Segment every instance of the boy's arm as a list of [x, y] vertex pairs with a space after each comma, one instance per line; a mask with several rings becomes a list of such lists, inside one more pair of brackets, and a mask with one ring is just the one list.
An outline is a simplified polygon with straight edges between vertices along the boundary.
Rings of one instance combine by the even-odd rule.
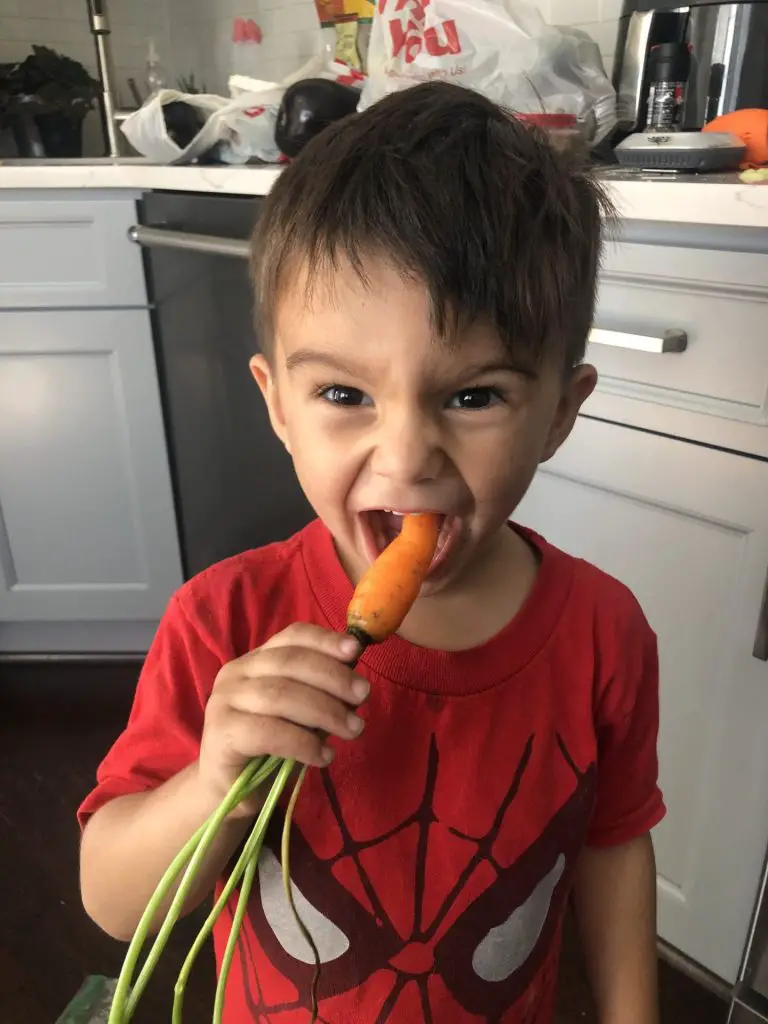
[[654, 853], [650, 833], [620, 845], [604, 848], [587, 847], [583, 850], [577, 868], [573, 891], [574, 905], [584, 948], [588, 972], [597, 1006], [600, 1024], [658, 1024], [656, 926], [656, 879]]
[[[80, 860], [81, 895], [86, 912], [109, 935], [121, 941], [129, 941], [160, 878], [181, 848], [219, 804], [220, 800], [202, 785], [198, 775], [198, 763], [194, 762], [156, 789], [114, 798], [90, 818], [83, 833]], [[219, 831], [204, 861], [184, 912], [189, 912], [210, 893], [252, 821], [241, 816], [227, 820]], [[159, 926], [172, 896], [159, 909], [154, 925]]]
[[651, 831], [664, 817], [665, 807], [658, 784], [659, 668], [656, 638], [633, 597], [628, 601], [626, 592], [616, 592], [610, 613], [606, 615], [599, 638], [601, 674], [596, 693], [597, 779], [596, 799], [587, 839], [576, 868], [573, 898], [601, 1024], [658, 1024], [656, 926], [656, 873]]

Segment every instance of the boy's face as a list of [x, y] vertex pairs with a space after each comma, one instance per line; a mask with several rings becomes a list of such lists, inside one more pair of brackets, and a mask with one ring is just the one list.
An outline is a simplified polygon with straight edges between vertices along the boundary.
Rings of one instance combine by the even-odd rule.
[[438, 549], [423, 595], [458, 585], [464, 574], [485, 560], [506, 533], [502, 528], [526, 491], [540, 462], [551, 457], [570, 431], [579, 408], [594, 386], [596, 376], [592, 367], [581, 367], [565, 380], [558, 366], [543, 366], [537, 374], [514, 364], [491, 328], [474, 324], [451, 346], [435, 336], [427, 291], [419, 282], [407, 279], [385, 261], [366, 262], [367, 285], [349, 268], [340, 270], [330, 287], [318, 280], [308, 302], [302, 280], [282, 297], [277, 312], [274, 350], [269, 360], [256, 355], [251, 368], [266, 398], [274, 429], [293, 457], [297, 475], [310, 503], [332, 533], [347, 571], [356, 581], [398, 530], [397, 512], [432, 511], [444, 516]]

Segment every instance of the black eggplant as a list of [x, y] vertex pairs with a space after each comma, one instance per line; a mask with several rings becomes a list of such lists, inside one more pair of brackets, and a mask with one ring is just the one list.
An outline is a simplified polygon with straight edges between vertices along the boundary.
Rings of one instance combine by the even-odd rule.
[[289, 158], [295, 158], [306, 144], [330, 124], [356, 111], [360, 96], [358, 89], [325, 79], [312, 78], [299, 81], [290, 86], [284, 94], [278, 113], [275, 132], [275, 142], [282, 153]]
[[206, 116], [199, 108], [184, 101], [173, 101], [163, 105], [162, 110], [167, 132], [171, 140], [181, 149], [186, 149], [202, 128], [206, 121]]

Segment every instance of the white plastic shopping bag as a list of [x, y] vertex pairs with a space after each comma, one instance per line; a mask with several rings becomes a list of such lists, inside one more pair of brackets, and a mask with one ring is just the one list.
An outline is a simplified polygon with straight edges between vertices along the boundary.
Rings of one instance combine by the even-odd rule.
[[388, 94], [424, 81], [442, 79], [471, 88], [510, 110], [529, 113], [569, 113], [594, 130], [589, 133], [593, 142], [608, 132], [615, 122], [615, 92], [605, 73], [597, 46], [583, 33], [548, 26], [538, 9], [528, 0], [379, 0], [372, 28], [368, 58], [368, 76], [361, 98], [361, 110]]
[[[122, 131], [135, 150], [153, 162], [161, 164], [190, 163], [217, 143], [217, 127], [211, 117], [228, 103], [227, 98], [206, 94], [187, 94], [166, 88], [156, 93], [123, 122]], [[202, 127], [192, 141], [185, 147], [179, 146], [169, 133], [162, 107], [177, 102], [184, 102], [199, 112]]]
[[[249, 81], [253, 84], [251, 90], [240, 90], [231, 98], [209, 95], [184, 94], [171, 90], [161, 90], [124, 122], [122, 130], [136, 151], [154, 162], [162, 164], [187, 164], [203, 157], [230, 164], [242, 164], [254, 160], [270, 163], [277, 162], [281, 156], [274, 139], [277, 114], [284, 89], [276, 83]], [[183, 102], [200, 113], [201, 126], [197, 134], [186, 146], [180, 146], [169, 134], [163, 107], [174, 102]]]

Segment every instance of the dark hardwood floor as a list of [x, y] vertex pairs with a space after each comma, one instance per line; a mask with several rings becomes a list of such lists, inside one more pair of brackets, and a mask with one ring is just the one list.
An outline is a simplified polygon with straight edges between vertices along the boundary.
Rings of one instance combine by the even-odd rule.
[[[117, 975], [125, 948], [104, 935], [88, 920], [80, 905], [78, 886], [78, 831], [75, 819], [76, 806], [92, 785], [96, 766], [127, 718], [138, 664], [0, 664], [0, 1021], [4, 1024], [53, 1024], [88, 974]], [[661, 964], [662, 1024], [724, 1024], [727, 1015], [725, 1004], [672, 969]], [[175, 976], [199, 924], [199, 914], [181, 923], [135, 1018], [136, 1024], [161, 1024], [170, 1020], [169, 1005]], [[590, 1024], [594, 1018], [576, 943], [569, 931], [564, 952], [557, 1024]], [[185, 1024], [209, 1024], [213, 981], [212, 956], [202, 956], [190, 984], [185, 1011]]]

